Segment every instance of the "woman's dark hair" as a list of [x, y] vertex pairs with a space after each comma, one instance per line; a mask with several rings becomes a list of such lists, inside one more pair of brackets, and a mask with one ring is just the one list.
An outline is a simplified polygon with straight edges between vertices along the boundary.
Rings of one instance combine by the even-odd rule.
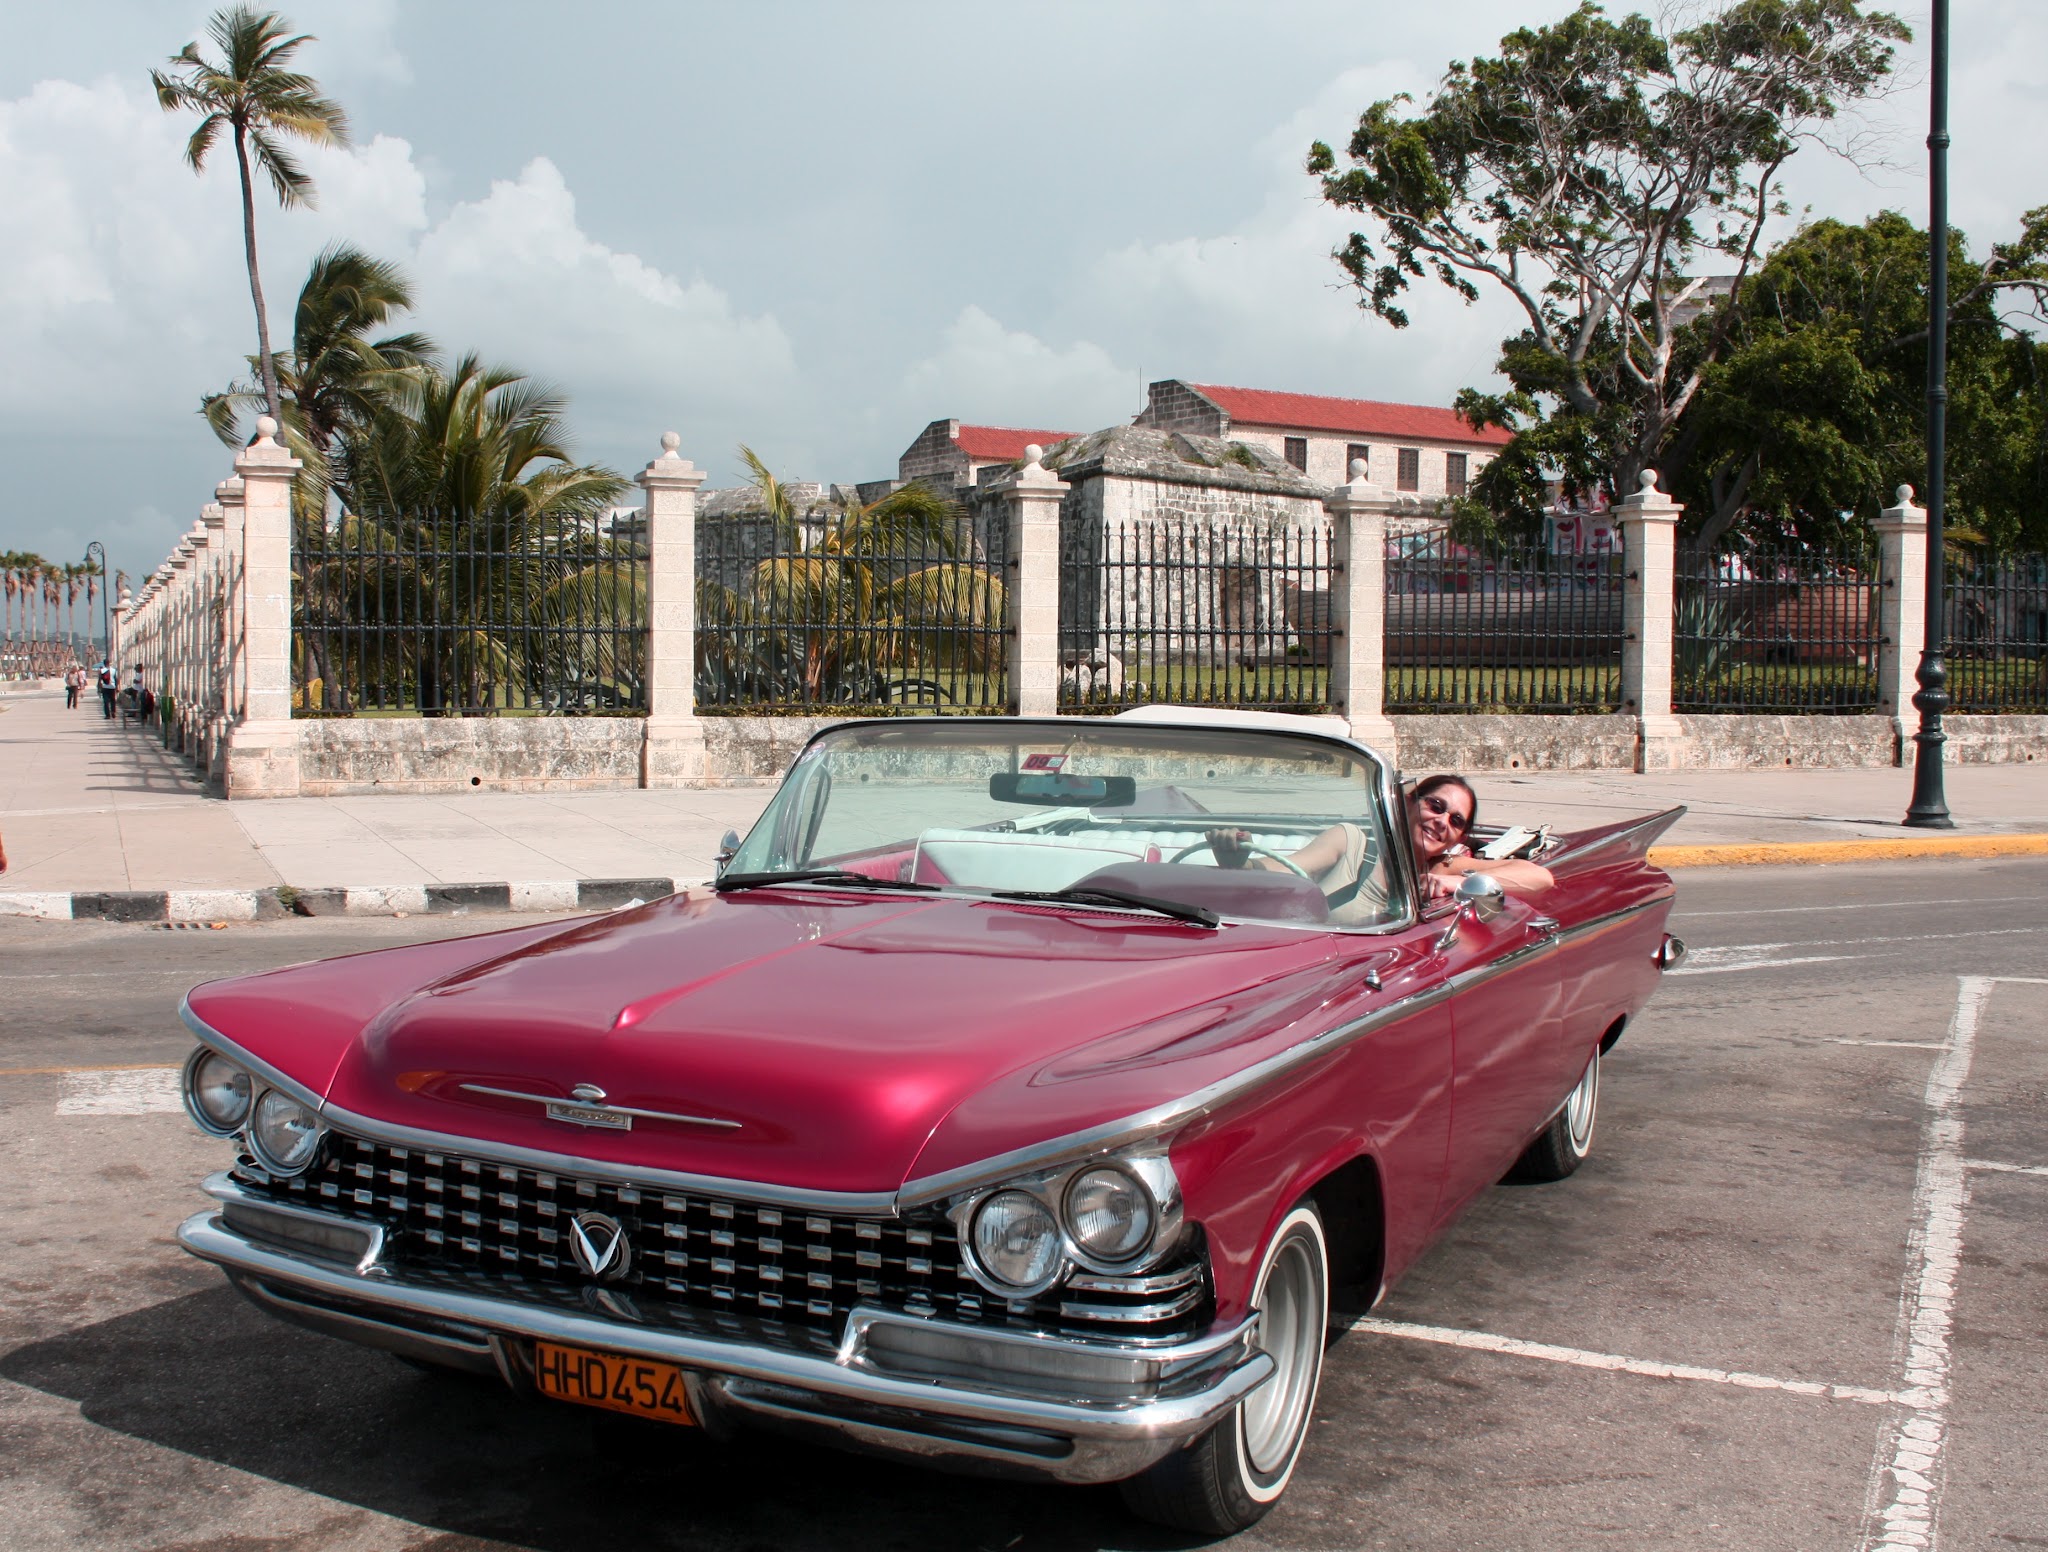
[[1463, 777], [1453, 773], [1441, 773], [1423, 779], [1411, 787], [1408, 796], [1411, 802], [1445, 787], [1455, 787], [1466, 793], [1472, 809], [1467, 817], [1466, 835], [1469, 835], [1478, 822], [1479, 802], [1476, 792]]

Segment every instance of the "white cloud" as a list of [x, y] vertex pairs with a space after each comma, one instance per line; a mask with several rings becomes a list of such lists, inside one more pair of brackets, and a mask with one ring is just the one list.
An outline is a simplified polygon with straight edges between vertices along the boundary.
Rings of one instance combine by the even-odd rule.
[[1008, 329], [978, 305], [966, 306], [945, 332], [936, 351], [911, 365], [904, 375], [899, 398], [910, 418], [954, 415], [972, 422], [1089, 430], [1125, 419], [1138, 408], [1135, 368], [1120, 367], [1102, 347], [1084, 340], [1058, 348], [1027, 332]]

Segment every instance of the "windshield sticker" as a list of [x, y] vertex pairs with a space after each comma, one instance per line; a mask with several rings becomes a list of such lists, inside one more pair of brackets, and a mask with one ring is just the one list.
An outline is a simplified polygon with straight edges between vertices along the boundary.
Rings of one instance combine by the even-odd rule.
[[1059, 772], [1064, 765], [1067, 757], [1064, 753], [1035, 753], [1025, 756], [1021, 769], [1027, 772]]

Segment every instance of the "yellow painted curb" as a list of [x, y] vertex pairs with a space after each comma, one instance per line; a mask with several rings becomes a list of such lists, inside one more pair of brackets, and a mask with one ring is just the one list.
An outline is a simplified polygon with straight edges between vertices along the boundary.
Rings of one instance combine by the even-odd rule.
[[2048, 834], [2015, 834], [1992, 836], [1922, 836], [1866, 840], [1794, 843], [1742, 843], [1651, 847], [1649, 862], [1663, 868], [1764, 865], [1791, 863], [1839, 863], [1946, 858], [1989, 858], [2048, 854]]

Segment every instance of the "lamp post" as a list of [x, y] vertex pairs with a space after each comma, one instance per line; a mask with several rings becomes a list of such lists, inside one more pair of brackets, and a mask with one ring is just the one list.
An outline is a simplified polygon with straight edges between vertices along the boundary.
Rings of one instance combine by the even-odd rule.
[[83, 559], [89, 563], [97, 557], [98, 562], [103, 621], [103, 651], [110, 659], [112, 650], [110, 615], [111, 605], [106, 552], [101, 542], [94, 540], [87, 544]]
[[1946, 364], [1949, 235], [1947, 205], [1949, 0], [1933, 0], [1930, 129], [1930, 248], [1927, 416], [1927, 485], [1925, 641], [1915, 677], [1920, 687], [1911, 699], [1919, 713], [1913, 794], [1903, 824], [1914, 827], [1954, 828], [1944, 795], [1942, 714], [1950, 703], [1943, 659], [1946, 581], [1944, 539]]

